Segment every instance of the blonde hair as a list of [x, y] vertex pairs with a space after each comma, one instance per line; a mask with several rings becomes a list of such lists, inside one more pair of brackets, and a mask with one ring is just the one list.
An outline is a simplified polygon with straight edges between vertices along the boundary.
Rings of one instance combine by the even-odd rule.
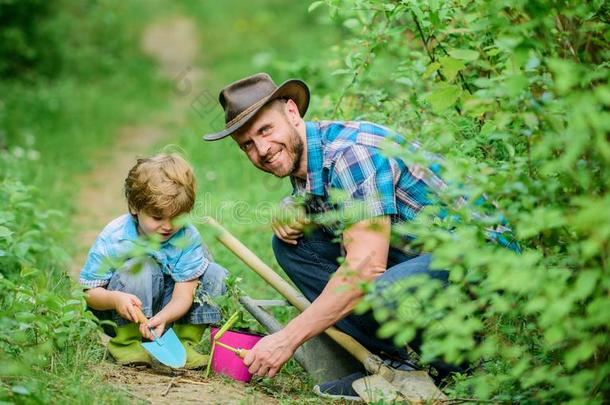
[[190, 212], [195, 202], [195, 182], [193, 170], [186, 160], [176, 153], [162, 153], [151, 157], [138, 159], [136, 164], [130, 171], [125, 181], [124, 190], [128, 205], [130, 210], [143, 211], [152, 215], [175, 217], [181, 214]]

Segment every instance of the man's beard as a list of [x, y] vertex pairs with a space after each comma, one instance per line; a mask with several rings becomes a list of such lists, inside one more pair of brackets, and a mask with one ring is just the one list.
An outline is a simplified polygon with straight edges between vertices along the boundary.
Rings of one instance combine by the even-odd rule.
[[300, 137], [296, 129], [292, 128], [292, 137], [294, 138], [294, 142], [293, 147], [291, 151], [294, 157], [294, 160], [289, 174], [292, 175], [299, 169], [299, 167], [303, 153], [304, 147], [303, 142]]
[[279, 178], [283, 178], [290, 175], [293, 175], [299, 168], [304, 149], [304, 144], [300, 137], [298, 132], [295, 128], [291, 128], [291, 133], [288, 144], [286, 144], [286, 152], [294, 157], [290, 170], [286, 173], [281, 173], [277, 174], [270, 170], [262, 169], [265, 171]]

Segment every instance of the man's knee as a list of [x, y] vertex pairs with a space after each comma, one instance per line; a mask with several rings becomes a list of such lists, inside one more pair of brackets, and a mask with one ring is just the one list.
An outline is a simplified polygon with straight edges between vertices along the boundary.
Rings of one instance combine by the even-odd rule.
[[272, 238], [272, 247], [276, 260], [284, 270], [289, 261], [289, 258], [293, 253], [289, 250], [294, 247], [282, 241], [275, 235]]
[[432, 256], [429, 253], [424, 255], [421, 255], [387, 269], [384, 273], [375, 280], [375, 290], [379, 292], [399, 282], [418, 276], [438, 280], [444, 285], [447, 283], [448, 277], [448, 272], [444, 270], [437, 270], [431, 269]]
[[304, 251], [304, 248], [302, 244], [293, 245], [284, 242], [274, 235], [272, 239], [272, 248], [277, 262], [284, 271], [290, 278], [302, 268], [303, 258], [311, 257], [311, 255]]

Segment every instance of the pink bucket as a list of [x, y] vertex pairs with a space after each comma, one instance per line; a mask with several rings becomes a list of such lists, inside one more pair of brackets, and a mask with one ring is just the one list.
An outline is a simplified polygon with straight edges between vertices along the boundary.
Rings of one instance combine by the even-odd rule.
[[[252, 377], [247, 368], [240, 357], [231, 351], [217, 345], [216, 344], [211, 361], [211, 367], [214, 372], [218, 374], [222, 374], [242, 382], [249, 382]], [[227, 330], [217, 341], [238, 349], [243, 349], [250, 350], [263, 336], [242, 332]], [[214, 343], [214, 337], [220, 328], [213, 327], [211, 330], [211, 342]]]

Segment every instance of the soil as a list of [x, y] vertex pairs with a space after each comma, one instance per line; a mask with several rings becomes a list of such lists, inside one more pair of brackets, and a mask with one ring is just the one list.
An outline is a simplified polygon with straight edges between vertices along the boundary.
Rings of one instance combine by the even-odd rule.
[[[74, 220], [77, 231], [75, 240], [76, 252], [70, 272], [76, 279], [85, 260], [89, 248], [102, 228], [112, 219], [126, 212], [126, 206], [122, 192], [124, 178], [139, 156], [147, 154], [150, 148], [168, 139], [168, 132], [163, 128], [183, 122], [189, 104], [175, 94], [169, 114], [159, 114], [159, 121], [145, 126], [125, 126], [118, 133], [115, 144], [97, 157], [93, 170], [79, 179], [80, 193]], [[122, 367], [108, 361], [100, 363], [100, 371], [105, 382], [125, 393], [136, 402], [146, 402], [156, 404], [195, 403], [224, 404], [240, 403], [253, 404], [274, 404], [278, 401], [264, 393], [254, 385], [243, 384], [215, 376], [203, 379], [203, 371], [172, 370], [161, 366], [150, 368], [138, 368]], [[189, 79], [194, 83], [202, 78], [204, 73], [193, 66], [199, 46], [194, 22], [184, 17], [176, 17], [147, 27], [144, 31], [141, 42], [142, 50], [157, 61], [160, 75], [172, 79], [184, 69], [189, 67]]]
[[197, 403], [214, 404], [278, 404], [277, 400], [257, 391], [254, 386], [229, 380], [216, 376], [202, 378], [202, 371], [174, 370], [162, 367], [144, 368], [120, 367], [110, 363], [104, 363], [101, 368], [103, 380], [115, 386], [124, 392], [136, 402], [140, 401], [155, 404]]

